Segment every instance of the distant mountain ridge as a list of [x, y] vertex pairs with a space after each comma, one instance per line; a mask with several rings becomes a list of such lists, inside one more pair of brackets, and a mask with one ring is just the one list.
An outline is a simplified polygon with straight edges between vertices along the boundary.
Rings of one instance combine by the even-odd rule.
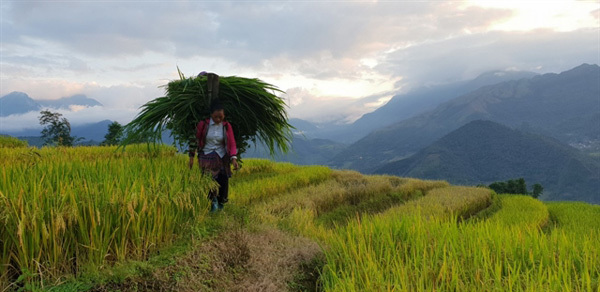
[[108, 133], [108, 127], [114, 121], [108, 120], [104, 120], [94, 123], [90, 123], [82, 125], [72, 127], [71, 135], [73, 136], [82, 137], [86, 140], [92, 140], [100, 142], [104, 140], [104, 136]]
[[[108, 126], [113, 122], [110, 120], [102, 120], [102, 121], [80, 125], [72, 125], [71, 136], [74, 136], [84, 138], [85, 141], [93, 140], [94, 141], [100, 142], [104, 140], [104, 136], [108, 133]], [[0, 134], [8, 135], [20, 138], [29, 141], [31, 146], [41, 146], [41, 145], [39, 137], [41, 136], [41, 129], [23, 129], [25, 130], [13, 131], [4, 131], [0, 130]]]
[[433, 109], [440, 104], [486, 85], [490, 85], [512, 80], [517, 80], [526, 78], [530, 78], [538, 74], [526, 71], [503, 71], [497, 70], [483, 73], [471, 80], [462, 81], [445, 84], [417, 88], [406, 93], [398, 94], [394, 96], [384, 105], [372, 112], [364, 115], [354, 122], [348, 125], [326, 125], [314, 127], [302, 127], [306, 129], [303, 133], [307, 136], [334, 140], [343, 143], [350, 144], [355, 142], [364, 137], [373, 131], [393, 124]]
[[290, 145], [290, 152], [285, 154], [277, 153], [273, 158], [269, 153], [267, 147], [263, 145], [254, 145], [249, 148], [247, 152], [243, 154], [243, 157], [272, 159], [279, 162], [289, 162], [301, 165], [314, 165], [325, 164], [334, 156], [343, 150], [348, 145], [329, 140], [316, 138], [312, 139], [299, 135], [294, 135]]
[[79, 94], [55, 100], [35, 100], [33, 99], [25, 93], [14, 91], [0, 98], [0, 117], [3, 117], [15, 114], [22, 114], [33, 111], [39, 111], [44, 108], [64, 109], [68, 109], [73, 106], [83, 106], [87, 107], [98, 106], [102, 106], [102, 104], [96, 100], [88, 97], [82, 94]]
[[469, 185], [482, 184], [488, 185], [492, 182], [523, 177], [529, 184], [540, 183], [545, 187], [545, 200], [581, 200], [593, 203], [600, 203], [600, 161], [589, 157], [576, 149], [552, 138], [518, 131], [491, 121], [476, 120], [471, 122], [448, 134], [409, 158], [387, 164], [377, 169], [374, 173], [389, 174], [426, 179], [442, 179], [454, 184], [465, 184]]
[[438, 105], [442, 103], [477, 89], [484, 86], [496, 84], [507, 81], [525, 79], [533, 77], [539, 74], [526, 71], [501, 71], [497, 70], [483, 73], [472, 80], [464, 81], [441, 85], [420, 88], [405, 94], [395, 96], [386, 104], [371, 113], [366, 114], [352, 124], [352, 128], [355, 133], [356, 139], [363, 138], [359, 136], [362, 132], [363, 137], [368, 133], [382, 126], [390, 125], [433, 109]]
[[584, 64], [559, 74], [546, 74], [527, 79], [505, 82], [480, 88], [444, 103], [430, 111], [373, 132], [350, 146], [333, 158], [329, 165], [339, 168], [350, 168], [365, 172], [371, 172], [387, 163], [408, 157], [441, 137], [473, 120], [484, 119], [554, 137], [568, 144], [586, 144], [597, 143], [600, 139], [600, 81], [600, 66]]

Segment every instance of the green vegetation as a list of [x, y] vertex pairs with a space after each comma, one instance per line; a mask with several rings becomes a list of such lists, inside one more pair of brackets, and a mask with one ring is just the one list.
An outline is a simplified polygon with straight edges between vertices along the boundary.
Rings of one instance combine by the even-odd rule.
[[180, 71], [180, 79], [169, 82], [166, 86], [166, 96], [157, 98], [143, 105], [141, 111], [135, 119], [125, 126], [127, 137], [124, 142], [138, 141], [140, 137], [149, 137], [155, 141], [160, 140], [161, 134], [165, 129], [171, 130], [172, 135], [181, 148], [188, 145], [191, 139], [195, 139], [196, 126], [199, 121], [209, 117], [211, 102], [218, 97], [225, 109], [226, 119], [232, 124], [239, 153], [244, 153], [250, 142], [262, 141], [269, 149], [272, 155], [277, 148], [286, 153], [288, 149], [288, 145], [292, 138], [291, 127], [287, 120], [284, 100], [274, 95], [281, 92], [278, 88], [261, 80], [231, 76], [224, 76], [218, 77], [219, 82], [215, 83], [213, 79], [209, 80], [210, 73], [204, 76], [186, 78]]
[[27, 141], [21, 140], [17, 138], [8, 136], [1, 136], [0, 134], [0, 148], [10, 148], [27, 147], [28, 145]]
[[502, 208], [491, 217], [489, 221], [492, 222], [496, 222], [506, 226], [516, 226], [520, 228], [536, 228], [541, 229], [547, 225], [549, 218], [549, 213], [543, 202], [536, 201], [531, 199], [531, 197], [523, 195], [502, 195], [500, 197]]
[[124, 131], [123, 126], [119, 123], [115, 121], [109, 125], [108, 128], [108, 133], [104, 136], [105, 140], [100, 143], [101, 146], [109, 146], [116, 145], [120, 144], [123, 138], [123, 135]]
[[567, 232], [572, 232], [579, 235], [586, 235], [600, 232], [600, 205], [594, 205], [578, 202], [548, 202], [547, 205], [552, 223], [556, 225], [556, 227]]
[[444, 210], [436, 207], [423, 209], [433, 216], [428, 219], [420, 215], [418, 210], [408, 214], [392, 211], [349, 225], [328, 241], [327, 262], [322, 275], [323, 286], [325, 291], [480, 291], [596, 291], [600, 288], [598, 280], [600, 269], [596, 264], [600, 259], [597, 243], [600, 239], [596, 233], [579, 233], [576, 237], [562, 229], [554, 229], [548, 234], [539, 229], [548, 219], [548, 212], [544, 204], [526, 196], [502, 197], [502, 209], [488, 220], [474, 222], [458, 221], [456, 216], [446, 216]]
[[62, 291], [198, 290], [234, 291], [251, 287], [256, 290], [327, 291], [596, 291], [600, 288], [600, 231], [600, 207], [582, 203], [545, 203], [525, 195], [498, 195], [487, 188], [451, 186], [446, 181], [429, 181], [381, 175], [368, 176], [352, 171], [339, 171], [320, 166], [304, 166], [249, 159], [231, 180], [230, 202], [222, 212], [209, 216], [206, 195], [213, 184], [200, 176], [197, 168], [191, 171], [186, 168], [187, 157], [175, 153], [175, 148], [153, 145], [133, 145], [120, 152], [114, 147], [0, 148], [0, 166], [0, 290], [40, 290], [63, 283], [55, 289]]
[[73, 146], [75, 142], [81, 140], [76, 137], [71, 136], [71, 127], [69, 121], [58, 112], [52, 112], [45, 110], [40, 112], [39, 120], [41, 125], [46, 127], [41, 131], [41, 138], [45, 141], [43, 145], [58, 146]]
[[[513, 129], [494, 122], [480, 120], [471, 122], [449, 133], [429, 146], [422, 149], [412, 156], [386, 164], [374, 172], [425, 179], [443, 179], [453, 184], [466, 185], [489, 184], [498, 181], [497, 193], [506, 193], [540, 195], [543, 200], [577, 200], [600, 204], [600, 197], [596, 195], [600, 184], [600, 165], [599, 161], [570, 146], [551, 138]], [[519, 181], [519, 177], [532, 184], [540, 184], [527, 191], [524, 181]], [[446, 124], [440, 122], [433, 125]]]
[[[149, 153], [146, 145], [139, 145], [124, 153], [116, 151], [116, 147], [50, 148], [44, 148], [31, 155], [28, 149], [20, 148], [8, 149], [0, 148], [0, 156], [8, 158], [1, 160], [0, 189], [0, 239], [2, 248], [0, 256], [0, 282], [14, 279], [19, 274], [24, 282], [42, 279], [56, 279], [67, 273], [79, 273], [96, 268], [105, 264], [130, 258], [141, 259], [146, 257], [152, 250], [173, 242], [189, 223], [203, 218], [206, 212], [204, 199], [210, 185], [210, 181], [181, 170], [186, 158], [175, 155], [175, 149], [160, 146]], [[148, 160], [149, 155], [155, 159]]]
[[543, 190], [543, 186], [537, 183], [533, 185], [532, 191], [530, 193], [527, 189], [526, 183], [524, 178], [508, 180], [504, 182], [494, 182], [488, 186], [497, 193], [510, 194], [528, 194], [535, 198], [537, 198], [542, 194]]

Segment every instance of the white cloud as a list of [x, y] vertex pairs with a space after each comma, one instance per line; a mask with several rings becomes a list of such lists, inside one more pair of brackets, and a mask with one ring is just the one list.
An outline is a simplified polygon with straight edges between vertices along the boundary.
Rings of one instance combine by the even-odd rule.
[[147, 102], [153, 99], [164, 95], [164, 90], [158, 87], [158, 84], [151, 84], [144, 86], [138, 86], [124, 85], [105, 87], [94, 86], [85, 90], [85, 92], [89, 92], [89, 97], [96, 99], [102, 103], [106, 108], [134, 110], [138, 108]]
[[0, 82], [0, 94], [3, 96], [11, 92], [16, 91], [24, 92], [34, 99], [58, 99], [62, 97], [70, 96], [84, 92], [84, 88], [87, 86], [93, 86], [93, 83], [89, 84], [84, 84], [56, 78], [34, 78], [18, 77], [9, 78], [4, 75]]
[[[62, 109], [48, 109], [54, 112], [59, 112], [66, 118], [72, 126], [76, 126], [108, 120], [117, 121], [122, 124], [125, 124], [131, 121], [137, 113], [137, 111], [129, 109], [111, 109], [98, 106], [92, 107], [81, 107], [74, 111]], [[9, 133], [21, 131], [27, 129], [33, 129], [41, 131], [42, 127], [39, 123], [40, 112], [28, 112], [28, 113], [17, 115], [12, 115], [5, 117], [0, 117], [0, 133]]]
[[20, 131], [26, 129], [37, 129], [41, 130], [42, 128], [39, 124], [39, 112], [29, 112], [24, 114], [18, 115], [12, 115], [4, 117], [0, 117], [0, 133], [8, 133]]
[[80, 93], [99, 100], [107, 108], [131, 110], [164, 93], [157, 87], [177, 78], [176, 65], [187, 75], [194, 75], [201, 71], [260, 78], [278, 86], [290, 95], [291, 115], [316, 120], [350, 120], [384, 102], [387, 96], [378, 100], [367, 97], [412, 86], [461, 80], [489, 70], [511, 68], [541, 72], [556, 72], [576, 66], [583, 62], [598, 63], [598, 24], [600, 3], [593, 1], [427, 1], [338, 2], [324, 1], [279, 2], [170, 1], [5, 1], [0, 5], [2, 46], [0, 95], [22, 90], [37, 99], [53, 99]]
[[513, 17], [497, 22], [490, 27], [494, 30], [513, 31], [526, 31], [543, 28], [564, 32], [576, 30], [583, 27], [598, 27], [598, 20], [594, 13], [600, 6], [599, 1], [511, 1], [499, 1], [467, 1], [468, 5], [476, 6], [486, 8], [510, 9], [514, 11]]
[[372, 111], [393, 97], [394, 91], [381, 92], [370, 96], [364, 96], [360, 98], [354, 98], [335, 96], [315, 96], [309, 90], [302, 88], [292, 88], [286, 91], [284, 98], [290, 107], [288, 113], [291, 118], [298, 118], [311, 121], [317, 123], [328, 123], [343, 124], [352, 122], [358, 119], [364, 114]]
[[500, 69], [508, 69], [543, 73], [564, 71], [584, 63], [600, 63], [600, 27], [569, 32], [557, 32], [550, 30], [539, 30], [518, 33], [498, 32], [467, 35], [440, 41], [426, 43], [410, 47], [390, 53], [377, 69], [385, 73], [392, 73], [405, 77], [404, 82], [411, 85], [419, 85], [451, 82], [473, 78], [482, 72]]

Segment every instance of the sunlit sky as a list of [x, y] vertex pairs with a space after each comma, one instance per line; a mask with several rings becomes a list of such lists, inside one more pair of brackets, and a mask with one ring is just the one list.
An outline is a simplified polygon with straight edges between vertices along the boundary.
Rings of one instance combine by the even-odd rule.
[[[55, 99], [76, 94], [84, 94], [101, 102], [105, 106], [65, 113], [75, 124], [110, 119], [126, 123], [136, 114], [138, 106], [165, 93], [159, 86], [177, 78], [177, 66], [189, 77], [203, 71], [262, 79], [284, 90], [290, 116], [317, 122], [350, 122], [382, 105], [395, 95], [422, 86], [465, 80], [491, 70], [525, 70], [541, 73], [560, 72], [585, 63], [600, 63], [600, 1], [190, 1], [1, 1], [0, 9], [1, 39], [0, 96], [19, 90], [36, 99]], [[0, 118], [0, 128], [9, 128], [37, 122], [34, 115]]]

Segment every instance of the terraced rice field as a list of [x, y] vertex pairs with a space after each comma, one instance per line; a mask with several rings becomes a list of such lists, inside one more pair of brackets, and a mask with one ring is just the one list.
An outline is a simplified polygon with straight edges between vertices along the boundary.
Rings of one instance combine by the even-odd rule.
[[[67, 149], [0, 148], [0, 239], [2, 246], [0, 257], [0, 291], [56, 289], [63, 290], [88, 288], [94, 291], [142, 289], [127, 283], [153, 280], [154, 289], [224, 291], [231, 290], [414, 291], [599, 291], [600, 265], [600, 207], [581, 203], [544, 203], [525, 196], [498, 195], [485, 188], [451, 186], [443, 181], [427, 181], [389, 176], [367, 176], [351, 171], [332, 170], [321, 166], [301, 166], [246, 158], [243, 168], [231, 179], [230, 204], [219, 214], [209, 216], [206, 195], [212, 183], [199, 175], [198, 169], [186, 170], [186, 157], [165, 146], [152, 151], [138, 145], [120, 153], [109, 147], [86, 147]], [[109, 280], [93, 280], [82, 286], [78, 281], [97, 270], [112, 270], [129, 261], [153, 262], [160, 253], [192, 237], [200, 247], [181, 252], [175, 261], [160, 267], [150, 265], [141, 276], [134, 271]], [[296, 278], [305, 263], [296, 263], [299, 254], [304, 262], [317, 255], [306, 251], [310, 248], [323, 254], [317, 262], [318, 280], [304, 283]], [[229, 255], [222, 260], [229, 266], [219, 281], [206, 278], [218, 259], [210, 255], [216, 250]], [[230, 219], [242, 223], [230, 234], [222, 223]], [[280, 259], [254, 258], [261, 253], [282, 254]], [[221, 232], [231, 246], [226, 248], [216, 243]], [[293, 247], [294, 255], [285, 255], [280, 244]], [[201, 237], [210, 229], [212, 236]], [[282, 258], [290, 264], [281, 266]], [[194, 261], [185, 260], [193, 255]]]

